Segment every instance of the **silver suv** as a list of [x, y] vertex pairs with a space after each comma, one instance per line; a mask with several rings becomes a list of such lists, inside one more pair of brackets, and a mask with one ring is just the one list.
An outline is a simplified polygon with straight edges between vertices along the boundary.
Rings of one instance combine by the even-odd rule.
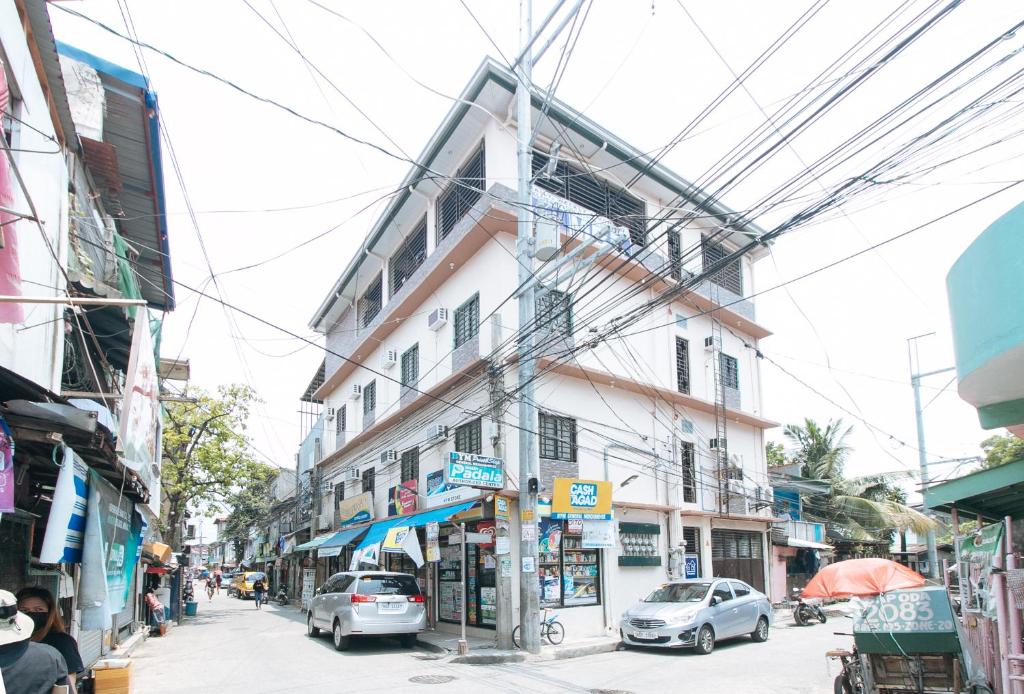
[[314, 593], [307, 618], [307, 635], [315, 638], [323, 629], [331, 632], [336, 650], [347, 650], [352, 636], [398, 635], [404, 647], [413, 647], [417, 633], [424, 631], [426, 624], [425, 597], [421, 592], [414, 576], [405, 573], [359, 571], [338, 573], [332, 576]]

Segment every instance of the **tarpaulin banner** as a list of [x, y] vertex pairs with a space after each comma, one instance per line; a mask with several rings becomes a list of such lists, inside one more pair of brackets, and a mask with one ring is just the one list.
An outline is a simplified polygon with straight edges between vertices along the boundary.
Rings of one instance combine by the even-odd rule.
[[148, 311], [142, 307], [136, 314], [132, 345], [126, 377], [125, 394], [120, 421], [120, 428], [117, 444], [127, 466], [138, 473], [152, 494], [155, 490], [154, 482], [159, 478], [160, 455], [159, 446], [161, 414], [159, 398], [158, 374], [155, 359]]
[[15, 483], [13, 463], [15, 443], [6, 421], [0, 415], [0, 513], [9, 513], [14, 511], [14, 495]]
[[39, 560], [44, 564], [67, 563], [78, 563], [82, 562], [83, 542], [86, 525], [88, 497], [88, 482], [89, 468], [70, 447], [64, 446], [61, 469], [58, 475]]
[[[0, 210], [0, 295], [21, 296], [21, 280], [17, 238], [17, 217], [9, 212]], [[10, 210], [15, 206], [14, 184], [7, 152], [0, 154], [0, 207]], [[24, 323], [24, 310], [22, 304], [14, 302], [0, 303], [0, 323]], [[11, 113], [10, 96], [4, 64], [0, 60], [0, 112], [7, 114]]]

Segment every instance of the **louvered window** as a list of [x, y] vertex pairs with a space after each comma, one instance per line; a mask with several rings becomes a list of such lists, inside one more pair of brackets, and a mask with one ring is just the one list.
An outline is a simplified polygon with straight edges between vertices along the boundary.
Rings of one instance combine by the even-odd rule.
[[545, 459], [572, 462], [577, 462], [577, 441], [576, 420], [568, 417], [562, 417], [540, 413], [539, 418], [540, 448], [540, 457]]
[[738, 362], [736, 358], [722, 353], [720, 356], [720, 367], [722, 384], [726, 387], [737, 389], [739, 388], [738, 368]]
[[473, 454], [482, 454], [482, 423], [480, 417], [465, 424], [456, 427], [455, 432], [455, 449], [457, 452]]
[[340, 437], [346, 432], [346, 406], [342, 406], [337, 409], [335, 424], [336, 426], [336, 435]]
[[696, 503], [696, 474], [694, 444], [690, 442], [681, 442], [682, 485], [683, 489], [683, 500], [687, 503]]
[[645, 203], [619, 187], [604, 181], [581, 169], [560, 160], [551, 176], [538, 175], [548, 162], [548, 156], [536, 153], [532, 156], [534, 181], [538, 186], [610, 220], [614, 223], [629, 229], [632, 244], [642, 246], [646, 244], [646, 228], [647, 224]]
[[360, 318], [360, 326], [367, 327], [380, 312], [382, 305], [382, 278], [379, 274], [369, 286], [360, 300], [358, 309]]
[[558, 335], [571, 336], [572, 332], [572, 322], [571, 299], [568, 293], [556, 290], [540, 289], [535, 298], [536, 312], [536, 322], [538, 330]]
[[465, 343], [478, 334], [479, 326], [479, 296], [478, 294], [456, 309], [454, 316], [454, 347], [458, 347]]
[[419, 447], [404, 451], [401, 455], [401, 482], [414, 481], [419, 479]]
[[401, 361], [401, 383], [405, 386], [414, 386], [418, 380], [419, 374], [418, 343], [402, 354]]
[[363, 388], [363, 414], [366, 415], [371, 413], [375, 410], [376, 402], [375, 381], [372, 381]]
[[692, 527], [683, 527], [683, 537], [686, 544], [685, 550], [687, 554], [697, 554], [697, 578], [702, 572], [702, 566], [700, 558], [702, 546], [701, 543], [701, 533], [700, 528]]
[[345, 483], [341, 482], [334, 485], [334, 496], [335, 504], [345, 499]]
[[444, 239], [479, 199], [486, 184], [484, 145], [483, 141], [462, 167], [458, 169], [454, 177], [455, 179], [437, 199], [436, 208], [437, 217], [436, 222], [438, 240]]
[[425, 217], [390, 259], [389, 266], [390, 277], [389, 282], [391, 295], [396, 294], [412, 274], [418, 269], [425, 259], [426, 255], [426, 244], [427, 226]]
[[669, 254], [670, 272], [671, 277], [677, 281], [681, 281], [682, 277], [682, 260], [680, 239], [679, 232], [671, 229], [668, 233], [667, 241]]
[[374, 492], [375, 488], [375, 468], [366, 469], [362, 474], [362, 492]]
[[[711, 276], [710, 281], [727, 290], [739, 296], [743, 295], [742, 267], [740, 258], [736, 258]], [[731, 253], [725, 247], [708, 239], [708, 237], [702, 237], [702, 263], [705, 270], [727, 257]]]
[[677, 388], [680, 393], [690, 394], [690, 374], [688, 342], [685, 338], [676, 337], [676, 358], [677, 380]]

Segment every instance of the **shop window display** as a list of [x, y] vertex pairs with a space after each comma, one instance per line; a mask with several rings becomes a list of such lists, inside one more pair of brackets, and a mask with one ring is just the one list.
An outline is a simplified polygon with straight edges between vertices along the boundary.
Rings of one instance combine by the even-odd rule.
[[582, 534], [583, 522], [578, 520], [565, 521], [542, 518], [539, 524], [539, 539], [538, 576], [540, 583], [541, 605], [551, 607], [567, 607], [600, 604], [600, 577], [599, 550], [582, 548]]

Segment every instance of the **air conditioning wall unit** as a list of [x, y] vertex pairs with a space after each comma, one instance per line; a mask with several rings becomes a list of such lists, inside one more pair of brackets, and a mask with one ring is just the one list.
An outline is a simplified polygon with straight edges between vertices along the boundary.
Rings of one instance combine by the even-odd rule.
[[426, 434], [429, 439], [438, 439], [447, 437], [447, 427], [442, 424], [432, 424], [427, 429]]
[[397, 461], [399, 457], [397, 450], [386, 450], [382, 451], [380, 459], [382, 464], [392, 463]]
[[351, 388], [350, 394], [349, 395], [352, 400], [358, 400], [362, 395], [362, 386], [358, 384], [354, 384]]
[[715, 339], [712, 335], [704, 339], [704, 349], [707, 351], [714, 351], [715, 347]]
[[324, 411], [325, 421], [334, 421], [336, 414], [336, 408], [332, 407], [326, 407]]
[[726, 450], [727, 446], [727, 439], [723, 437], [722, 439], [716, 438], [711, 438], [708, 443], [709, 449], [713, 451], [717, 451]]
[[399, 356], [397, 350], [389, 349], [385, 349], [381, 355], [381, 368], [386, 370], [391, 368], [397, 364]]
[[429, 313], [428, 322], [428, 326], [431, 330], [436, 331], [440, 330], [449, 321], [449, 312], [447, 308], [439, 307]]
[[354, 467], [347, 470], [347, 474], [346, 479], [351, 482], [356, 482], [362, 480], [360, 469]]

